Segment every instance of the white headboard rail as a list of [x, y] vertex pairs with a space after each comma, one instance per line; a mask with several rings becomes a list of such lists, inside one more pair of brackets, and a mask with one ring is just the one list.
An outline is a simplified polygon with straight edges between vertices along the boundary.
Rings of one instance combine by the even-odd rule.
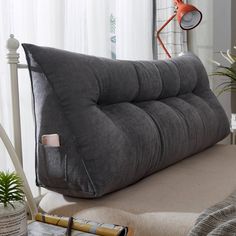
[[6, 45], [9, 52], [7, 53], [8, 64], [10, 64], [10, 73], [11, 85], [12, 105], [13, 125], [13, 129], [14, 145], [15, 149], [21, 164], [23, 167], [22, 150], [21, 132], [20, 113], [19, 96], [18, 75], [18, 70], [17, 72], [19, 61], [19, 53], [17, 53], [17, 49], [19, 48], [19, 41], [15, 39], [13, 34], [11, 34], [9, 39], [7, 41], [7, 45]]
[[29, 207], [32, 215], [32, 218], [37, 212], [37, 207], [35, 202], [27, 180], [23, 170], [23, 162], [22, 147], [21, 130], [20, 107], [20, 102], [18, 80], [18, 69], [22, 69], [27, 68], [27, 65], [19, 63], [19, 54], [17, 51], [20, 45], [18, 40], [14, 38], [12, 33], [7, 41], [7, 45], [6, 46], [8, 50], [7, 57], [10, 68], [11, 92], [12, 100], [12, 105], [13, 125], [13, 129], [14, 145], [12, 146], [10, 141], [7, 136], [3, 128], [0, 125], [1, 136], [8, 151], [16, 171], [20, 176], [24, 182], [24, 188]]

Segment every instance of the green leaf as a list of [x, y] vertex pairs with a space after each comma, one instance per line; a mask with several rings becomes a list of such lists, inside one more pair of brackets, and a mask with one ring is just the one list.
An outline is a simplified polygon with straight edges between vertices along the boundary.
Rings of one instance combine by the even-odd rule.
[[1, 171], [0, 174], [0, 203], [3, 203], [4, 206], [10, 205], [14, 208], [13, 203], [15, 201], [22, 201], [24, 200], [23, 183], [20, 177], [14, 172], [10, 173]]
[[225, 76], [230, 78], [235, 81], [236, 79], [236, 72], [235, 74], [229, 71], [217, 71], [215, 72], [211, 75]]

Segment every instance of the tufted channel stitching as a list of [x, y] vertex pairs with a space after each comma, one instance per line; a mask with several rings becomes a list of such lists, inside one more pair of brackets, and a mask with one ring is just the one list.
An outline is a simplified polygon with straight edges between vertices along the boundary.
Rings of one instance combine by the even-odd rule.
[[[192, 54], [187, 54], [167, 61], [118, 61], [79, 54], [56, 49], [23, 44], [25, 50], [30, 72], [34, 99], [36, 127], [36, 172], [38, 185], [48, 188], [66, 195], [87, 198], [99, 197], [105, 194], [118, 190], [136, 182], [143, 178], [205, 149], [213, 145], [225, 137], [229, 132], [228, 120], [223, 109], [210, 89], [207, 74], [200, 60]], [[59, 133], [61, 147], [53, 147], [42, 145], [40, 141], [42, 134]]]

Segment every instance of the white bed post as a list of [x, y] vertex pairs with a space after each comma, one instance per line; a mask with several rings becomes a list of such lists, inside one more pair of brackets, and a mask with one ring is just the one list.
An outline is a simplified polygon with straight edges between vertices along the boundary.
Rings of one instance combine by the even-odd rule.
[[17, 53], [17, 49], [19, 48], [19, 40], [15, 39], [13, 34], [11, 34], [9, 39], [7, 41], [7, 45], [6, 45], [9, 52], [7, 53], [8, 64], [10, 64], [10, 70], [12, 101], [12, 107], [13, 121], [14, 141], [14, 145], [17, 155], [22, 166], [23, 166], [22, 151], [21, 131], [20, 114], [19, 95], [18, 76], [18, 72], [17, 70], [19, 62], [19, 53]]
[[24, 183], [24, 190], [26, 197], [31, 213], [33, 220], [35, 215], [38, 211], [35, 201], [23, 169], [22, 147], [21, 136], [20, 108], [19, 97], [18, 74], [18, 68], [27, 68], [27, 65], [19, 65], [19, 53], [16, 52], [19, 47], [19, 40], [15, 39], [12, 33], [7, 41], [7, 45], [6, 46], [9, 52], [7, 53], [8, 64], [10, 64], [11, 93], [12, 99], [12, 105], [13, 123], [14, 143], [14, 147], [12, 144], [1, 124], [0, 125], [0, 136], [9, 154], [14, 166], [16, 171], [23, 181]]

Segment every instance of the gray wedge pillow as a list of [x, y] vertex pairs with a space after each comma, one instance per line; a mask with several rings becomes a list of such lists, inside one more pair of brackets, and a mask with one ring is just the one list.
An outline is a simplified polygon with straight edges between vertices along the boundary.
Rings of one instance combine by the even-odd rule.
[[[43, 47], [27, 44], [23, 44], [27, 58], [32, 85], [36, 125], [36, 173], [38, 185], [66, 195], [85, 198], [95, 198], [128, 186], [147, 176], [203, 150], [213, 145], [228, 135], [229, 131], [229, 123], [224, 111], [210, 89], [207, 74], [201, 62], [196, 56], [189, 54], [166, 61], [123, 61], [94, 57], [51, 48]], [[60, 138], [60, 147], [55, 147], [41, 144], [41, 137], [46, 134], [58, 134]]]

